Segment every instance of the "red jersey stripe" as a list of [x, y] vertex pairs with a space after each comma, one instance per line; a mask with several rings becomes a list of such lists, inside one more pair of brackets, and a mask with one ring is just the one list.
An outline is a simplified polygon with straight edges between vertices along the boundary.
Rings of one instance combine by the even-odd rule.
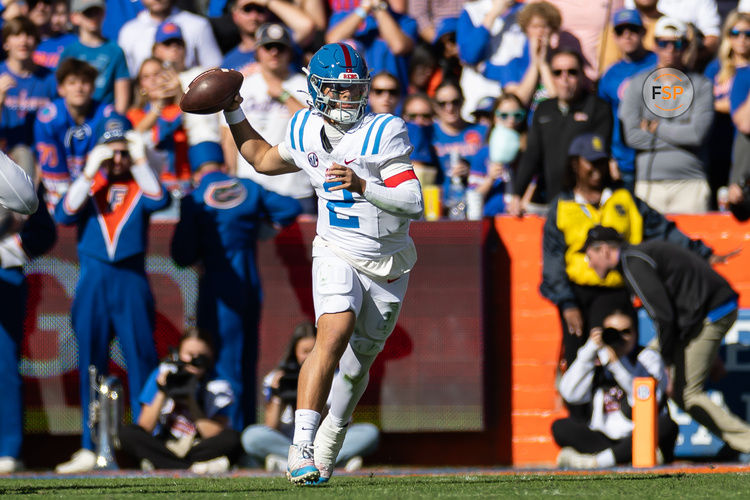
[[384, 180], [385, 186], [388, 187], [395, 187], [404, 182], [413, 179], [417, 179], [415, 172], [411, 169], [405, 171], [390, 177]]

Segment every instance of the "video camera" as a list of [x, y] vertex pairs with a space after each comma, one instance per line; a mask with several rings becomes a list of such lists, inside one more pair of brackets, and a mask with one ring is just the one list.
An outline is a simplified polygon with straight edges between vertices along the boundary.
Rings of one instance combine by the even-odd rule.
[[297, 397], [297, 391], [299, 375], [299, 367], [289, 366], [281, 369], [284, 372], [279, 381], [278, 388], [272, 388], [272, 395], [279, 397], [284, 404], [295, 404]]
[[619, 347], [625, 343], [625, 339], [623, 337], [623, 331], [614, 328], [608, 327], [603, 329], [602, 334], [602, 341], [607, 345], [613, 348]]
[[185, 399], [193, 395], [199, 380], [197, 375], [185, 369], [189, 365], [208, 370], [211, 365], [211, 359], [207, 356], [202, 354], [192, 358], [188, 363], [172, 357], [162, 364], [172, 367], [166, 377], [165, 384], [159, 388], [169, 397], [175, 400]]

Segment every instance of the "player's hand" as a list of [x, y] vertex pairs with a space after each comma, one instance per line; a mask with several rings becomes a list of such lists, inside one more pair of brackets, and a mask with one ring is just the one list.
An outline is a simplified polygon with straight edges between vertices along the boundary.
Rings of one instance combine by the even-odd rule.
[[104, 161], [113, 158], [114, 154], [113, 150], [104, 143], [93, 148], [88, 154], [83, 171], [83, 175], [88, 179], [93, 179]]
[[743, 248], [740, 247], [728, 253], [724, 254], [714, 254], [710, 256], [708, 260], [709, 264], [713, 265], [720, 264], [724, 264], [728, 262], [732, 258], [739, 254]]
[[226, 112], [230, 112], [235, 110], [239, 108], [241, 103], [243, 102], [243, 98], [241, 97], [239, 93], [237, 93], [234, 98], [234, 100], [223, 110]]
[[146, 146], [141, 134], [133, 130], [129, 130], [124, 134], [128, 144], [128, 151], [134, 164], [138, 164], [144, 162], [146, 159]]
[[563, 311], [563, 317], [567, 326], [568, 333], [576, 336], [581, 337], [583, 333], [583, 320], [581, 312], [579, 308], [575, 307], [571, 307]]
[[347, 190], [354, 193], [363, 194], [366, 186], [366, 182], [357, 176], [351, 168], [339, 165], [334, 163], [331, 167], [326, 170], [326, 182], [339, 182], [339, 184], [330, 188], [329, 191], [334, 191], [346, 189]]

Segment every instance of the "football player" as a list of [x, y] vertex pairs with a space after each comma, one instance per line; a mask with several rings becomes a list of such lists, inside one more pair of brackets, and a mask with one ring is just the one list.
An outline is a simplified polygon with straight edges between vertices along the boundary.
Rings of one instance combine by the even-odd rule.
[[[408, 233], [410, 219], [419, 219], [423, 212], [421, 188], [409, 158], [412, 149], [403, 120], [393, 115], [366, 113], [370, 81], [366, 63], [360, 54], [346, 43], [326, 44], [315, 53], [306, 69], [311, 108], [298, 111], [290, 120], [284, 142], [272, 148], [250, 125], [239, 107], [241, 99], [238, 95], [224, 113], [241, 155], [260, 173], [274, 175], [303, 170], [309, 177], [318, 197], [317, 235], [313, 243], [313, 294], [318, 333], [316, 345], [300, 371], [294, 438], [289, 451], [287, 477], [295, 484], [312, 484], [328, 481], [354, 409], [367, 385], [369, 369], [394, 328], [408, 284], [409, 273], [416, 261], [416, 249]], [[321, 413], [330, 392], [331, 398], [330, 411], [321, 423]]]

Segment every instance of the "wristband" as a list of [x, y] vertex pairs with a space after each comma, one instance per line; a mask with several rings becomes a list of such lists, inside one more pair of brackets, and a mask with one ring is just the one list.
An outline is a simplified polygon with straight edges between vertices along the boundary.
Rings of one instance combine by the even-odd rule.
[[368, 14], [363, 7], [357, 7], [354, 11], [355, 14], [363, 19], [367, 18], [368, 16]]
[[241, 108], [236, 109], [231, 111], [224, 111], [224, 115], [228, 125], [234, 125], [240, 123], [246, 119], [245, 115]]
[[283, 90], [278, 98], [278, 101], [283, 104], [285, 104], [291, 96], [291, 95], [288, 91], [284, 90]]

